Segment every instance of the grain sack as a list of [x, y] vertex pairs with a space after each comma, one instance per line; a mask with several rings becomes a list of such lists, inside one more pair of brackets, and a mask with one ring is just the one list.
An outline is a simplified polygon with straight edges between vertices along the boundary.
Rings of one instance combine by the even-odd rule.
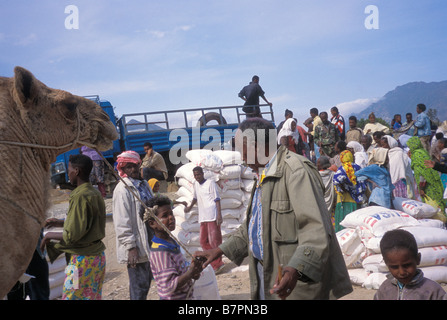
[[229, 189], [224, 192], [219, 188], [218, 192], [221, 199], [226, 198], [233, 198], [238, 199], [241, 201], [243, 201], [244, 196], [245, 196], [243, 191], [240, 189]]
[[241, 176], [241, 170], [242, 170], [240, 165], [227, 165], [229, 166], [225, 166], [220, 170], [219, 175], [219, 179], [239, 179]]
[[342, 253], [345, 262], [346, 268], [362, 268], [362, 262], [367, 255], [369, 255], [366, 249], [363, 241], [361, 235], [362, 234], [358, 228], [354, 229], [350, 228], [351, 229], [344, 229], [340, 231], [336, 234]]
[[234, 209], [238, 208], [242, 205], [242, 201], [238, 199], [234, 198], [224, 198], [220, 200], [221, 210], [230, 209]]
[[443, 265], [447, 263], [447, 246], [445, 245], [443, 246], [439, 246], [420, 248], [419, 251], [421, 255], [421, 261], [419, 265], [419, 267], [430, 266]]
[[255, 180], [251, 179], [242, 179], [240, 180], [241, 184], [241, 188], [246, 192], [251, 193], [253, 188], [255, 185]]
[[53, 263], [50, 263], [48, 255], [46, 258], [48, 263], [49, 273], [49, 278], [48, 276], [50, 291], [50, 295], [49, 299], [52, 300], [62, 297], [62, 291], [65, 279], [65, 275], [66, 261], [65, 254], [61, 254]]
[[411, 199], [396, 197], [393, 201], [394, 209], [402, 211], [418, 219], [425, 218], [431, 218], [437, 213], [437, 209], [428, 204], [418, 201]]
[[223, 220], [228, 219], [240, 219], [241, 209], [237, 207], [238, 208], [232, 209], [222, 209], [221, 212]]
[[217, 181], [218, 186], [219, 186], [222, 191], [222, 192], [226, 192], [227, 190], [234, 189], [240, 189], [241, 187], [241, 179], [239, 178], [235, 178], [237, 179], [222, 179]]
[[[447, 245], [447, 230], [438, 228], [428, 227], [403, 227], [401, 228], [411, 233], [414, 237], [416, 241], [418, 248], [431, 247]], [[366, 248], [376, 253], [380, 253], [380, 241], [382, 237], [375, 237], [366, 242]]]
[[193, 193], [187, 188], [182, 186], [178, 189], [177, 194], [178, 196], [189, 200], [187, 200], [188, 205], [193, 199]]
[[[193, 182], [196, 181], [194, 177], [193, 170], [197, 165], [191, 162], [188, 163], [183, 165], [177, 169], [175, 176], [176, 179], [179, 180], [183, 178], [187, 180], [191, 183], [195, 183]], [[216, 181], [219, 179], [219, 173], [203, 168], [204, 176], [205, 179], [210, 179]]]
[[191, 193], [193, 193], [193, 183], [188, 180], [184, 178], [178, 178], [177, 181], [178, 186], [181, 187], [185, 187]]
[[387, 279], [387, 272], [377, 272], [373, 273], [370, 273], [363, 284], [363, 288], [364, 287], [367, 289], [372, 289], [376, 290], [379, 289], [380, 285]]
[[199, 149], [195, 150], [191, 150], [186, 153], [186, 158], [192, 162], [195, 166], [199, 166], [205, 169], [215, 172], [219, 172], [223, 167], [223, 163], [221, 159], [217, 156], [210, 150], [206, 149]]
[[351, 283], [355, 285], [362, 286], [366, 280], [366, 278], [371, 274], [364, 269], [359, 268], [355, 269], [348, 269], [348, 272]]
[[175, 237], [183, 244], [189, 246], [200, 246], [200, 236], [199, 232], [189, 232], [179, 228], [178, 232], [172, 232]]
[[221, 227], [225, 229], [234, 230], [239, 228], [240, 224], [239, 219], [233, 218], [224, 218]]
[[382, 236], [387, 231], [401, 227], [408, 226], [417, 226], [418, 222], [416, 219], [405, 213], [400, 211], [388, 209], [386, 208], [373, 206], [357, 210], [349, 214], [341, 223], [342, 226], [353, 228], [363, 226], [367, 228], [376, 236]]
[[443, 228], [445, 228], [445, 224], [440, 220], [436, 219], [418, 219], [419, 225], [425, 227]]
[[355, 228], [363, 225], [363, 222], [364, 218], [375, 213], [383, 211], [385, 208], [377, 206], [369, 206], [371, 207], [367, 207], [359, 209], [354, 211], [349, 214], [342, 220], [341, 225], [346, 228]]
[[[191, 219], [192, 216], [196, 216], [198, 215], [198, 211], [197, 206], [194, 206], [189, 212], [185, 212], [184, 210], [184, 206], [183, 205], [179, 205], [175, 207], [174, 207], [173, 211], [174, 215], [176, 218], [179, 217], [183, 218], [185, 220]], [[187, 199], [182, 197], [178, 199], [176, 200], [178, 201], [187, 201]]]
[[350, 255], [352, 254], [359, 245], [361, 245], [361, 241], [359, 235], [356, 231], [356, 229], [351, 228], [349, 229], [344, 229], [337, 232], [336, 235], [339, 245], [343, 254]]
[[199, 232], [200, 230], [200, 225], [198, 221], [198, 217], [197, 215], [187, 220], [182, 219], [178, 217], [176, 217], [176, 226], [180, 228], [186, 232]]
[[50, 263], [48, 256], [47, 258], [49, 270], [49, 274], [57, 273], [61, 271], [64, 271], [66, 266], [66, 261], [65, 256], [66, 255], [62, 254], [52, 263]]
[[374, 254], [364, 259], [362, 263], [362, 267], [368, 272], [372, 273], [379, 272], [388, 272], [388, 269], [383, 259], [383, 258], [382, 254]]
[[434, 246], [447, 245], [447, 230], [438, 228], [426, 227], [403, 227], [402, 229], [406, 230], [411, 233], [415, 238], [419, 248], [428, 247]]
[[65, 269], [62, 271], [50, 274], [48, 279], [49, 281], [50, 291], [56, 288], [61, 287], [63, 286], [65, 279]]
[[192, 169], [197, 166], [190, 162], [188, 163], [183, 165], [178, 168], [176, 172], [175, 177], [178, 179], [183, 178], [187, 180], [192, 183], [194, 181], [195, 181]]
[[[421, 261], [418, 267], [442, 265], [447, 263], [447, 246], [437, 246], [433, 247], [420, 248], [418, 251], [421, 255]], [[388, 269], [383, 259], [382, 254], [374, 254], [364, 259], [362, 264], [363, 268], [369, 272], [388, 272]]]
[[255, 179], [256, 175], [254, 171], [250, 168], [248, 167], [242, 166], [241, 174], [241, 178], [244, 179], [252, 180]]
[[447, 283], [447, 266], [431, 266], [427, 267], [422, 267], [421, 269], [424, 274], [425, 277], [439, 283]]
[[242, 164], [243, 162], [240, 152], [236, 151], [226, 150], [217, 150], [212, 153], [216, 156], [222, 161], [222, 165], [225, 166], [235, 164]]

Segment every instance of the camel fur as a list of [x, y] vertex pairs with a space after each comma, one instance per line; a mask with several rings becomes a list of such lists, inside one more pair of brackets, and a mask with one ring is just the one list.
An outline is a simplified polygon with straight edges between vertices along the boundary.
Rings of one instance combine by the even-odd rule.
[[48, 194], [50, 182], [49, 170], [57, 155], [70, 150], [81, 147], [80, 141], [92, 144], [102, 151], [110, 149], [114, 140], [118, 138], [116, 128], [106, 113], [95, 102], [62, 90], [49, 88], [34, 77], [32, 73], [22, 67], [16, 67], [12, 78], [0, 77], [0, 141], [17, 142], [47, 146], [66, 146], [56, 150], [4, 144], [0, 142], [0, 170], [1, 174], [0, 197], [0, 300], [5, 296], [25, 271], [33, 255], [42, 228], [46, 219], [46, 212], [48, 208]]

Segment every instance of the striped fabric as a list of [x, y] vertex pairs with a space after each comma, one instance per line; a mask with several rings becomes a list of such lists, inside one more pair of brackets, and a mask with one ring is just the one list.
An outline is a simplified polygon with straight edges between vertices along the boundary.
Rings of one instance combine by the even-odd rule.
[[189, 263], [185, 259], [183, 255], [179, 249], [178, 245], [173, 247], [172, 243], [167, 244], [162, 240], [155, 237], [152, 240], [150, 259], [151, 269], [155, 280], [157, 284], [157, 289], [160, 299], [165, 300], [183, 300], [192, 298], [192, 289], [188, 297], [188, 293], [194, 282], [190, 281], [187, 284], [180, 288], [177, 287], [178, 281], [178, 277], [185, 273], [189, 267]]

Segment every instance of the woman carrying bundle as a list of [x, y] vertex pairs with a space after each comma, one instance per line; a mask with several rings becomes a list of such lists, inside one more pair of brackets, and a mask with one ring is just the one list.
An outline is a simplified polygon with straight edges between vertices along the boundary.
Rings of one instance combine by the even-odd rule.
[[356, 171], [360, 170], [360, 166], [354, 163], [354, 159], [352, 153], [347, 150], [340, 152], [340, 159], [342, 163], [335, 174], [333, 180], [337, 195], [337, 201], [334, 215], [336, 233], [344, 228], [339, 224], [348, 214], [360, 208], [361, 204], [366, 200], [365, 194], [366, 188], [366, 183], [357, 181], [355, 173]]

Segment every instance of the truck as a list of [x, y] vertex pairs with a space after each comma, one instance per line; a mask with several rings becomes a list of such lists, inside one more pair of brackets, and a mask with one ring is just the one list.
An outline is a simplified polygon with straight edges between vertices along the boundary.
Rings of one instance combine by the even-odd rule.
[[[106, 160], [113, 165], [118, 154], [126, 150], [134, 150], [143, 158], [145, 154], [143, 146], [145, 142], [151, 142], [154, 150], [162, 155], [168, 168], [168, 181], [173, 181], [176, 170], [181, 165], [184, 158], [185, 150], [203, 148], [212, 145], [213, 149], [230, 149], [231, 141], [238, 126], [248, 116], [242, 109], [247, 106], [226, 106], [182, 109], [124, 114], [120, 117], [116, 115], [113, 105], [107, 100], [101, 100], [98, 95], [84, 97], [94, 101], [103, 108], [117, 128], [120, 137], [113, 142], [113, 148], [102, 153]], [[81, 153], [79, 148], [58, 155], [56, 160], [51, 166], [51, 183], [53, 187], [59, 186], [63, 188], [69, 187], [68, 170], [69, 155]], [[272, 105], [262, 104], [260, 106], [262, 117], [274, 123], [274, 117]], [[114, 181], [113, 174], [108, 172], [108, 166], [106, 166], [105, 178], [107, 182]]]

